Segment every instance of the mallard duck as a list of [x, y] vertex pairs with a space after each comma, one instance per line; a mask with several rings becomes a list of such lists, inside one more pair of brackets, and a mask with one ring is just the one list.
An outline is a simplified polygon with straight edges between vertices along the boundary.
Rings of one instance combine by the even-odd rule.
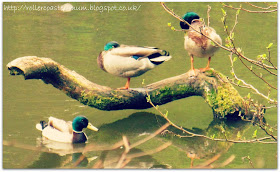
[[111, 74], [121, 77], [127, 78], [127, 81], [125, 87], [119, 89], [129, 89], [130, 85], [130, 78], [139, 76], [152, 69], [156, 66], [172, 58], [169, 56], [169, 52], [153, 47], [141, 47], [135, 46], [121, 45], [114, 41], [108, 43], [104, 46], [104, 50], [99, 55], [97, 59], [98, 64], [101, 69]]
[[201, 68], [200, 71], [204, 72], [210, 69], [210, 64], [211, 58], [218, 49], [218, 47], [214, 45], [211, 44], [211, 40], [197, 32], [195, 30], [201, 31], [201, 32], [220, 44], [222, 44], [222, 41], [220, 37], [213, 28], [204, 25], [204, 22], [201, 21], [199, 15], [194, 12], [187, 12], [182, 18], [190, 24], [194, 29], [190, 28], [187, 24], [181, 21], [180, 24], [181, 28], [186, 30], [185, 36], [184, 47], [188, 52], [191, 58], [191, 70], [194, 71], [194, 67], [193, 63], [194, 59], [194, 56], [202, 58], [208, 57], [208, 62], [206, 67], [205, 68]]
[[83, 116], [78, 116], [74, 118], [73, 122], [69, 121], [65, 121], [61, 119], [58, 119], [54, 117], [49, 117], [49, 119], [48, 123], [44, 121], [39, 121], [41, 122], [36, 125], [36, 128], [41, 131], [42, 131], [42, 136], [48, 139], [60, 142], [71, 143], [84, 143], [87, 141], [87, 137], [85, 133], [83, 132], [83, 128], [87, 128], [93, 130], [93, 131], [97, 131], [99, 130], [95, 127], [90, 123], [89, 123], [87, 118]]

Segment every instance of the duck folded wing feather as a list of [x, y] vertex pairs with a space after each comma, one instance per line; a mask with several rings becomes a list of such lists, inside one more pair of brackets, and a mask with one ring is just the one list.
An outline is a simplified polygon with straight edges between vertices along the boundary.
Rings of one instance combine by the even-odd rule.
[[162, 51], [157, 49], [152, 48], [136, 47], [131, 47], [127, 46], [129, 47], [121, 47], [111, 50], [111, 53], [114, 55], [124, 56], [128, 57], [135, 56], [139, 56], [143, 57], [144, 56], [148, 56], [155, 53], [159, 53]]
[[73, 132], [72, 127], [72, 123], [71, 121], [67, 121], [67, 122], [63, 120], [53, 117], [49, 117], [49, 125], [58, 130], [65, 133], [71, 133]]

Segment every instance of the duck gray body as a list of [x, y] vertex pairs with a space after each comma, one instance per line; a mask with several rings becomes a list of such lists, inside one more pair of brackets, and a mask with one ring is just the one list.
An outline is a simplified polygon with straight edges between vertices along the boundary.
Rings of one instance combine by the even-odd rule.
[[167, 61], [172, 58], [167, 51], [163, 50], [153, 47], [141, 47], [124, 45], [120, 45], [116, 42], [108, 42], [105, 46], [103, 51], [98, 55], [97, 62], [100, 68], [105, 71], [116, 76], [128, 78], [128, 82], [125, 88], [128, 89], [129, 87], [129, 81], [131, 77], [137, 77], [154, 68], [165, 61]]
[[[120, 47], [114, 48], [107, 51], [102, 51], [99, 56], [98, 59], [98, 64], [100, 68], [109, 73], [120, 77], [124, 77], [126, 78], [139, 76], [152, 69], [159, 64], [170, 59], [172, 57], [167, 55], [165, 51], [150, 47], [140, 47], [132, 46], [120, 45]], [[158, 57], [153, 57], [153, 55], [156, 56], [160, 56]], [[162, 53], [165, 53], [165, 54], [162, 55]]]

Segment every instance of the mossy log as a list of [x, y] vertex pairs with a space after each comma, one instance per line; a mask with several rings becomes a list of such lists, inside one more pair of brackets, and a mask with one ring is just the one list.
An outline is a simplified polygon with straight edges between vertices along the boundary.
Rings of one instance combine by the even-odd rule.
[[150, 108], [151, 104], [147, 100], [147, 95], [150, 95], [150, 100], [156, 105], [161, 105], [176, 100], [192, 96], [202, 96], [212, 109], [215, 117], [222, 118], [232, 116], [237, 116], [240, 114], [244, 114], [245, 110], [244, 101], [237, 91], [230, 83], [224, 75], [214, 70], [211, 70], [204, 73], [197, 70], [194, 75], [189, 72], [159, 81], [140, 88], [131, 88], [127, 90], [121, 90], [99, 85], [88, 80], [74, 71], [70, 70], [49, 58], [42, 58], [34, 56], [26, 56], [15, 59], [6, 65], [9, 70], [11, 75], [23, 75], [25, 79], [40, 79], [48, 84], [52, 84], [55, 88], [59, 89], [65, 93], [70, 97], [77, 100], [86, 105], [102, 110], [142, 109]]

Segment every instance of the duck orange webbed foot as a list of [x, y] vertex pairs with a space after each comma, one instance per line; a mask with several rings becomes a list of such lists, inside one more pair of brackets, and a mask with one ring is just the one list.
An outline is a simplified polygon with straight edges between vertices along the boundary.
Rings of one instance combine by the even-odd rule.
[[203, 73], [207, 71], [215, 70], [212, 68], [200, 68], [199, 71]]
[[204, 72], [212, 69], [208, 67], [209, 68], [200, 68], [199, 70], [200, 72]]
[[121, 88], [117, 88], [117, 90], [128, 90], [130, 88], [124, 87], [119, 87]]

